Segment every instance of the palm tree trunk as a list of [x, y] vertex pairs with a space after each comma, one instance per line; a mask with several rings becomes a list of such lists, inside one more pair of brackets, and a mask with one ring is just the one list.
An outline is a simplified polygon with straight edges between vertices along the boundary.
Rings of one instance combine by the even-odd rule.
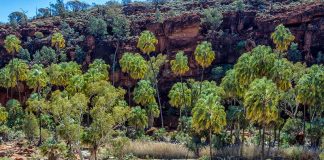
[[130, 89], [130, 79], [128, 75], [127, 77], [127, 81], [128, 95], [128, 105], [132, 105], [130, 104], [131, 102]]
[[156, 79], [157, 74], [156, 74], [154, 69], [152, 60], [151, 60], [149, 56], [149, 59], [152, 71], [153, 71], [154, 77], [155, 88], [157, 93], [158, 102], [160, 111], [161, 121], [161, 125], [162, 129], [164, 127], [163, 116], [162, 107], [160, 98], [158, 85], [157, 78]]
[[[42, 131], [41, 133], [42, 129], [42, 124], [41, 111], [40, 106], [38, 106], [38, 110], [39, 122], [39, 140], [38, 145], [39, 147], [42, 143], [42, 133], [41, 135]], [[38, 100], [40, 100], [40, 86], [38, 81], [38, 87], [37, 88], [38, 92], [37, 90], [38, 94]]]
[[262, 139], [261, 137], [262, 141], [261, 139], [262, 143], [261, 154], [261, 160], [264, 160], [264, 148], [265, 142], [264, 144], [265, 140], [265, 128], [263, 124], [262, 127]]
[[268, 157], [270, 153], [271, 143], [271, 129], [269, 130], [270, 132], [268, 142], [268, 148], [267, 155]]
[[202, 67], [202, 70], [200, 83], [199, 92], [199, 96], [201, 94], [202, 84], [204, 77], [204, 67]]
[[[113, 61], [113, 65], [112, 69], [113, 69], [112, 73], [114, 74], [115, 71], [116, 57], [119, 47], [119, 41], [117, 41], [117, 46], [114, 54]], [[115, 82], [115, 78], [114, 75], [112, 80], [113, 82], [112, 83], [114, 87]]]
[[213, 158], [212, 147], [212, 130], [210, 125], [209, 134], [209, 142], [210, 156], [210, 160], [214, 159]]
[[242, 138], [241, 142], [242, 140], [241, 147], [240, 156], [243, 156], [244, 142], [244, 126], [242, 129]]
[[303, 139], [304, 145], [303, 146], [307, 145], [306, 144], [306, 108], [304, 103], [303, 107], [304, 113], [303, 114], [304, 118], [303, 127], [303, 135], [304, 135]]

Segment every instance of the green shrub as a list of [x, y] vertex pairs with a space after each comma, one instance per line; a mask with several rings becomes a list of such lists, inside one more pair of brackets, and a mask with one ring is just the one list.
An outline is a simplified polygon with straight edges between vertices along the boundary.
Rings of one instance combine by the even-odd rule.
[[42, 32], [36, 32], [35, 31], [34, 36], [38, 39], [44, 38], [44, 36]]
[[216, 8], [211, 8], [213, 9], [205, 9], [203, 15], [202, 22], [208, 24], [206, 25], [210, 26], [210, 29], [215, 30], [220, 26], [223, 20], [222, 21], [223, 17], [222, 12]]
[[28, 49], [23, 49], [22, 47], [19, 51], [18, 55], [17, 55], [20, 59], [25, 60], [29, 62], [31, 61], [30, 53], [29, 53]]
[[41, 64], [45, 65], [45, 66], [49, 65], [53, 63], [57, 63], [58, 59], [57, 55], [56, 54], [54, 49], [53, 51], [53, 49], [49, 47], [44, 46], [40, 49], [42, 50], [36, 51], [37, 52], [33, 55], [33, 59], [34, 63]]
[[93, 35], [99, 37], [101, 37], [107, 34], [107, 25], [106, 21], [102, 20], [104, 19], [92, 17], [89, 21], [88, 24], [88, 32]]
[[297, 144], [296, 137], [299, 133], [303, 131], [303, 123], [301, 119], [297, 119], [297, 118], [294, 119], [288, 118], [282, 129], [282, 131], [281, 138], [283, 142], [283, 144], [288, 143], [290, 145]]
[[291, 45], [289, 51], [288, 49], [288, 53], [287, 56], [288, 60], [295, 62], [301, 61], [302, 59], [302, 55], [300, 51], [298, 49], [298, 44], [293, 42]]
[[35, 115], [32, 113], [28, 113], [30, 114], [26, 114], [24, 119], [23, 130], [25, 134], [27, 139], [31, 142], [35, 140], [34, 139], [38, 136], [38, 122]]
[[23, 122], [24, 116], [24, 112], [22, 107], [19, 101], [15, 99], [11, 99], [6, 103], [6, 107], [8, 112], [8, 119], [7, 123], [8, 127], [16, 129], [22, 129]]

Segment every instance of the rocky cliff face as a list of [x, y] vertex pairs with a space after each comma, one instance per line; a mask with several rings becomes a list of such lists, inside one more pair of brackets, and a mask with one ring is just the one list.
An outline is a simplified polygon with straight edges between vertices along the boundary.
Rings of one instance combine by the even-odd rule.
[[[212, 42], [213, 47], [217, 54], [216, 60], [213, 65], [229, 63], [235, 63], [241, 52], [250, 50], [257, 44], [273, 45], [270, 36], [276, 26], [281, 23], [288, 27], [295, 36], [300, 48], [305, 56], [305, 60], [310, 60], [316, 55], [318, 51], [324, 51], [324, 3], [317, 2], [306, 5], [299, 6], [283, 10], [278, 10], [265, 14], [261, 14], [252, 9], [240, 12], [229, 12], [223, 13], [223, 22], [220, 27], [221, 32], [213, 33], [207, 32], [206, 26], [201, 25], [201, 16], [197, 13], [188, 13], [175, 17], [166, 20], [162, 23], [153, 22], [151, 16], [138, 21], [133, 21], [131, 27], [133, 35], [137, 35], [144, 30], [150, 30], [155, 34], [159, 41], [157, 48], [157, 53], [168, 54], [168, 59], [172, 59], [177, 51], [182, 50], [189, 56], [190, 70], [186, 76], [195, 78], [200, 74], [198, 66], [194, 61], [193, 53], [196, 46], [200, 41], [207, 40]], [[2, 65], [9, 60], [3, 47], [5, 36], [9, 34], [14, 34], [20, 37], [23, 41], [27, 41], [27, 37], [33, 37], [36, 31], [42, 32], [46, 37], [58, 29], [60, 23], [60, 19], [56, 17], [55, 18], [41, 19], [32, 22], [21, 28], [14, 29], [8, 26], [0, 26], [0, 53]], [[102, 58], [111, 64], [109, 53], [114, 53], [115, 47], [111, 41], [106, 39], [99, 40], [90, 35], [87, 35], [84, 23], [81, 20], [77, 22], [65, 20], [77, 31], [86, 36], [85, 40], [80, 45], [86, 50], [88, 54], [86, 62], [89, 63], [92, 58]], [[178, 78], [171, 74], [169, 65], [165, 64], [161, 70], [159, 83], [163, 86], [162, 91], [165, 95], [173, 83]], [[123, 43], [119, 50], [118, 57], [121, 57], [122, 53], [126, 51], [139, 52], [136, 48], [136, 36]], [[50, 38], [42, 38], [22, 47], [30, 49], [31, 54], [42, 46], [50, 44]], [[133, 6], [133, 8], [128, 6], [123, 9], [126, 14], [140, 14], [145, 8], [138, 6]], [[118, 72], [112, 75], [120, 80], [120, 84], [124, 84], [125, 77], [122, 73]], [[243, 48], [238, 48], [239, 42], [245, 42]], [[73, 58], [73, 48], [67, 51]], [[170, 8], [161, 9], [162, 12], [170, 10]], [[1, 93], [1, 104], [5, 101]], [[190, 9], [195, 6], [185, 6]], [[207, 69], [206, 73], [211, 71]], [[166, 96], [162, 97], [166, 100]]]

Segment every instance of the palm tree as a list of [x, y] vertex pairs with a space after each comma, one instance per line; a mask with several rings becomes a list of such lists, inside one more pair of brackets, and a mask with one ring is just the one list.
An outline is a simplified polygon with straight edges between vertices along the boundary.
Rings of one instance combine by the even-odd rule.
[[[127, 52], [123, 54], [123, 55], [119, 62], [121, 66], [122, 70], [122, 72], [127, 73], [129, 74], [131, 78], [135, 79], [135, 80], [144, 78], [145, 74], [146, 73], [147, 73], [148, 68], [147, 63], [143, 57], [139, 54], [138, 53], [134, 54]], [[130, 84], [129, 84], [128, 85], [128, 102], [130, 106]], [[128, 83], [129, 83], [129, 78], [128, 76]]]
[[261, 139], [262, 143], [262, 148], [261, 159], [264, 159], [264, 143], [265, 129], [266, 125], [273, 121], [275, 121], [278, 117], [278, 110], [277, 108], [279, 100], [279, 96], [276, 85], [272, 81], [265, 78], [261, 78], [263, 79], [257, 79], [252, 82], [244, 97], [244, 106], [246, 110], [246, 117], [252, 122], [260, 124], [262, 128], [263, 132]]
[[222, 130], [226, 125], [226, 113], [224, 108], [220, 103], [220, 97], [213, 95], [215, 94], [210, 94], [199, 99], [196, 104], [192, 111], [192, 124], [193, 126], [198, 132], [207, 131], [209, 132], [209, 137], [210, 145], [209, 143], [210, 149], [210, 159], [213, 159], [212, 146], [212, 133], [217, 134], [221, 132]]
[[[188, 71], [189, 71], [188, 61], [188, 57], [186, 55], [185, 56], [183, 51], [181, 51], [176, 54], [175, 60], [171, 60], [170, 62], [171, 66], [171, 69], [173, 73], [180, 76], [180, 80], [182, 85], [182, 96], [185, 101], [185, 90], [182, 82], [182, 76]], [[181, 113], [181, 108], [180, 110], [180, 115]], [[186, 107], [185, 105], [184, 107]]]
[[[188, 87], [187, 84], [177, 82], [177, 83], [174, 84], [169, 92], [168, 96], [170, 100], [169, 101], [170, 105], [174, 107], [179, 108], [180, 112], [180, 116], [179, 118], [180, 120], [182, 116], [182, 109], [186, 107], [184, 106], [190, 106], [191, 100], [191, 91]], [[182, 131], [182, 128], [181, 129]]]
[[[33, 110], [38, 112], [39, 122], [39, 131], [40, 135], [38, 145], [41, 145], [42, 141], [41, 132], [41, 124], [42, 126], [41, 116], [42, 108], [45, 107], [45, 101], [40, 93], [41, 89], [46, 86], [49, 81], [49, 80], [48, 76], [45, 70], [42, 66], [43, 65], [34, 64], [36, 65], [33, 65], [31, 70], [28, 73], [27, 80], [27, 84], [29, 87], [30, 88], [35, 90], [33, 91], [38, 93], [33, 95], [32, 94], [31, 99], [32, 101], [30, 105], [35, 109]], [[36, 106], [36, 110], [35, 108]]]
[[25, 81], [27, 78], [27, 74], [29, 70], [29, 67], [26, 61], [14, 58], [14, 59], [11, 60], [11, 62], [9, 62], [8, 66], [11, 70], [11, 74], [14, 75], [12, 79], [16, 81], [11, 83], [15, 83], [15, 86], [17, 86], [19, 95], [19, 99], [21, 102], [21, 95], [19, 87], [19, 81]]
[[292, 34], [288, 28], [286, 28], [282, 23], [275, 28], [275, 33], [274, 31], [271, 35], [271, 37], [276, 46], [276, 49], [280, 52], [282, 53], [288, 50], [290, 44], [295, 38], [293, 34]]
[[[198, 44], [196, 48], [194, 53], [195, 57], [195, 59], [200, 66], [202, 67], [201, 82], [203, 81], [204, 71], [205, 68], [209, 67], [214, 60], [215, 58], [215, 53], [212, 49], [212, 44], [206, 41], [201, 42], [203, 43]], [[200, 91], [198, 92], [201, 92], [201, 84], [200, 87]]]
[[[324, 103], [322, 99], [324, 98], [324, 82], [323, 78], [324, 72], [324, 67], [321, 65], [312, 65], [311, 67], [307, 69], [306, 74], [303, 75], [299, 80], [296, 85], [297, 95], [296, 99], [298, 103], [303, 104], [304, 110], [304, 138], [306, 134], [305, 126], [306, 116], [306, 105], [310, 106], [309, 107], [310, 121], [312, 121], [316, 115], [320, 115], [322, 113], [319, 111], [323, 110]], [[315, 112], [318, 108], [319, 112]]]
[[138, 131], [140, 129], [144, 129], [148, 124], [148, 119], [147, 114], [145, 110], [138, 106], [137, 106], [133, 108], [132, 107], [132, 111], [131, 116], [129, 120], [130, 125], [135, 127], [136, 131]]
[[163, 117], [162, 108], [160, 97], [158, 84], [157, 77], [156, 79], [157, 74], [154, 68], [153, 63], [151, 58], [149, 58], [149, 55], [156, 50], [155, 45], [159, 44], [158, 43], [158, 41], [152, 32], [148, 31], [143, 31], [140, 36], [137, 44], [137, 48], [139, 48], [143, 53], [147, 55], [150, 63], [151, 69], [154, 75], [154, 81], [155, 85], [154, 85], [156, 89], [156, 93], [158, 98], [158, 102], [160, 110], [161, 118], [161, 126], [164, 127], [163, 121]]
[[3, 75], [1, 76], [0, 77], [0, 86], [4, 88], [6, 88], [7, 92], [6, 93], [7, 100], [9, 97], [9, 95], [8, 90], [16, 85], [15, 80], [12, 80], [13, 77], [11, 77], [10, 70], [11, 69], [7, 67], [3, 67], [5, 68], [0, 69], [0, 75]]
[[52, 47], [55, 47], [56, 48], [59, 53], [61, 48], [62, 49], [65, 48], [65, 40], [62, 34], [58, 32], [56, 33], [55, 33], [52, 35], [51, 42]]
[[[21, 46], [21, 41], [16, 36], [11, 34], [11, 35], [6, 36], [6, 38], [4, 42], [4, 48], [6, 49], [7, 53], [11, 55], [12, 57], [12, 59], [14, 59], [14, 55], [19, 52], [19, 51], [22, 47]], [[15, 69], [11, 68], [10, 67], [11, 76], [11, 80], [14, 80], [16, 75], [15, 75], [13, 71]], [[11, 90], [11, 98], [12, 96], [12, 88]], [[15, 66], [12, 63], [11, 67]], [[15, 84], [13, 87], [16, 86]], [[10, 61], [13, 62], [15, 61]]]

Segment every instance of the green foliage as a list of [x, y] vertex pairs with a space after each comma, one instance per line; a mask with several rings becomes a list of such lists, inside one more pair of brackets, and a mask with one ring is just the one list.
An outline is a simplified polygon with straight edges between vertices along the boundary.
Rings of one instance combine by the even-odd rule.
[[159, 23], [163, 23], [164, 20], [159, 9], [158, 8], [155, 12], [155, 21]]
[[36, 90], [46, 86], [49, 80], [48, 76], [45, 70], [42, 65], [34, 64], [31, 69], [28, 73], [27, 80], [27, 84], [28, 86], [36, 91]]
[[153, 88], [151, 83], [149, 82], [151, 81], [144, 80], [140, 80], [137, 84], [137, 85], [134, 90], [134, 96], [133, 98], [136, 103], [145, 106], [155, 102], [155, 96], [156, 90]]
[[58, 62], [58, 58], [55, 52], [55, 50], [53, 50], [53, 49], [49, 47], [44, 46], [40, 49], [42, 50], [36, 51], [36, 52], [33, 56], [33, 62], [37, 64], [42, 64], [46, 66], [52, 64], [52, 63], [56, 63]]
[[148, 70], [148, 65], [144, 58], [139, 54], [138, 53], [134, 54], [127, 52], [123, 54], [123, 55], [119, 62], [121, 66], [122, 70], [122, 72], [125, 72], [129, 74], [131, 78], [136, 79], [143, 79]]
[[126, 153], [126, 147], [130, 144], [130, 140], [126, 137], [117, 137], [112, 140], [112, 148], [113, 156], [119, 159], [124, 159], [125, 156], [127, 156]]
[[10, 25], [11, 25], [15, 27], [19, 25], [25, 25], [27, 24], [28, 18], [26, 14], [22, 12], [16, 11], [17, 12], [13, 12], [9, 14], [9, 17], [8, 15]]
[[324, 78], [323, 80], [324, 72], [324, 67], [321, 65], [312, 65], [311, 67], [307, 69], [306, 74], [305, 74], [301, 77], [297, 83], [296, 87], [297, 91], [297, 101], [300, 103], [308, 105], [313, 107], [318, 106], [322, 106], [319, 108], [323, 109], [324, 103], [322, 100], [324, 96]]
[[16, 81], [12, 78], [14, 78], [10, 72], [10, 68], [9, 67], [5, 67], [1, 69], [0, 70], [0, 74], [3, 76], [0, 76], [0, 86], [4, 88], [8, 88], [7, 89], [11, 87], [15, 87], [16, 85]]
[[19, 58], [28, 62], [32, 61], [31, 60], [31, 57], [29, 52], [28, 49], [24, 49], [22, 48], [19, 50], [18, 57]]
[[201, 43], [196, 47], [194, 54], [195, 55], [195, 59], [200, 66], [204, 68], [205, 68], [209, 67], [215, 58], [215, 53], [212, 49], [212, 47], [211, 43], [205, 41]]
[[25, 81], [27, 78], [27, 74], [29, 70], [29, 66], [28, 65], [24, 60], [20, 60], [20, 59], [15, 58], [13, 59], [8, 63], [7, 67], [10, 68], [10, 72], [12, 77], [11, 80], [14, 81]]
[[282, 23], [275, 28], [275, 33], [274, 31], [271, 35], [271, 37], [273, 41], [276, 46], [276, 48], [280, 53], [287, 51], [290, 44], [295, 38], [292, 34], [288, 28], [286, 28]]
[[12, 54], [18, 53], [21, 48], [21, 41], [14, 35], [9, 35], [7, 36], [6, 37], [6, 38], [4, 42], [4, 47], [8, 53], [9, 54], [14, 55]]
[[38, 14], [35, 16], [38, 17], [45, 18], [50, 16], [51, 15], [50, 10], [49, 8], [39, 8], [38, 10]]
[[221, 105], [219, 101], [212, 96], [205, 96], [207, 97], [200, 98], [197, 102], [195, 106], [192, 111], [192, 124], [195, 129], [199, 132], [210, 130], [214, 133], [220, 133], [222, 130], [226, 125], [226, 113], [223, 106]]
[[282, 141], [283, 139], [283, 143], [287, 143], [291, 145], [297, 144], [296, 137], [299, 133], [303, 132], [303, 123], [301, 119], [294, 119], [290, 118], [288, 119], [287, 119], [282, 129], [283, 134], [281, 136]]
[[148, 120], [147, 114], [145, 110], [140, 108], [141, 107], [137, 106], [133, 108], [132, 107], [132, 112], [129, 120], [129, 124], [134, 127], [135, 127], [136, 131], [138, 129], [145, 129], [143, 128], [147, 127], [148, 123], [147, 124]]
[[48, 75], [50, 79], [50, 83], [53, 85], [60, 86], [67, 86], [71, 78], [76, 75], [80, 75], [82, 72], [80, 66], [76, 62], [70, 61], [72, 62], [64, 62], [57, 64], [53, 64], [47, 68]]
[[204, 19], [203, 17], [202, 22], [208, 24], [206, 25], [210, 26], [211, 31], [212, 30], [217, 30], [221, 24], [223, 20], [222, 21], [223, 17], [222, 12], [216, 8], [212, 8], [210, 9], [205, 9], [203, 15]]
[[90, 7], [90, 5], [84, 2], [82, 2], [78, 0], [71, 0], [73, 1], [69, 1], [66, 3], [66, 7], [73, 11], [74, 12], [76, 12], [84, 10]]
[[24, 116], [24, 112], [22, 107], [19, 101], [15, 99], [10, 99], [12, 100], [7, 101], [6, 106], [8, 113], [8, 117], [7, 126], [11, 128], [20, 129], [22, 128]]
[[169, 101], [170, 105], [174, 107], [182, 109], [186, 106], [190, 106], [191, 104], [191, 91], [188, 87], [186, 83], [180, 83], [178, 82], [174, 84], [169, 92], [168, 96], [170, 100]]
[[290, 50], [289, 48], [287, 56], [288, 60], [289, 60], [293, 62], [297, 62], [302, 60], [302, 55], [300, 51], [298, 49], [298, 44], [293, 42], [292, 42], [290, 46]]
[[34, 33], [35, 38], [39, 39], [44, 38], [44, 34], [42, 32], [38, 32], [38, 31]]
[[77, 63], [82, 64], [85, 60], [86, 54], [83, 50], [79, 45], [76, 45], [75, 49], [76, 59], [75, 59]]
[[264, 125], [276, 120], [278, 117], [278, 110], [277, 108], [279, 100], [279, 97], [276, 85], [270, 80], [266, 79], [267, 78], [263, 78], [261, 79], [257, 79], [252, 82], [244, 97], [244, 106], [246, 109], [246, 117], [252, 122]]
[[107, 24], [103, 19], [99, 18], [92, 17], [89, 21], [88, 24], [88, 32], [93, 35], [98, 37], [102, 37], [107, 34]]
[[53, 34], [51, 40], [51, 46], [57, 48], [55, 49], [59, 50], [63, 48], [65, 48], [65, 40], [63, 36], [60, 32], [57, 32]]
[[126, 16], [122, 14], [119, 14], [113, 17], [112, 26], [112, 32], [114, 37], [118, 39], [116, 40], [124, 40], [128, 38], [130, 33], [130, 22], [126, 17]]
[[172, 72], [176, 74], [176, 75], [180, 75], [180, 76], [184, 75], [187, 71], [189, 71], [188, 61], [188, 57], [186, 55], [185, 56], [183, 51], [181, 51], [177, 53], [175, 59], [170, 61], [171, 67]]
[[50, 3], [50, 7], [52, 15], [57, 16], [65, 17], [64, 16], [66, 15], [66, 11], [64, 1], [62, 0], [56, 0], [56, 3]]
[[40, 148], [41, 153], [45, 156], [47, 156], [48, 159], [58, 159], [64, 157], [66, 150], [65, 144], [63, 143], [58, 143], [54, 140], [47, 140]]
[[317, 54], [316, 59], [316, 63], [321, 64], [323, 64], [324, 62], [324, 55], [320, 50]]
[[104, 60], [100, 59], [95, 59], [89, 66], [89, 68], [87, 72], [85, 74], [85, 78], [86, 82], [93, 82], [101, 80], [108, 80], [109, 76], [108, 70], [110, 66], [107, 64], [106, 64]]
[[[154, 84], [157, 77], [159, 72], [160, 72], [161, 66], [165, 64], [167, 61], [167, 57], [166, 55], [158, 54], [159, 55], [150, 57], [150, 59], [148, 63], [149, 63], [150, 69], [148, 69], [146, 74], [145, 75], [144, 79], [146, 80], [150, 80]], [[154, 73], [155, 71], [155, 75]]]
[[138, 47], [143, 53], [148, 55], [152, 52], [154, 52], [156, 48], [155, 49], [155, 45], [157, 45], [158, 41], [152, 32], [148, 31], [143, 31], [140, 35], [137, 45], [137, 49]]
[[231, 5], [234, 6], [235, 10], [238, 11], [243, 11], [245, 7], [244, 1], [242, 0], [235, 0], [234, 3], [233, 1]]
[[224, 77], [227, 71], [232, 68], [232, 65], [228, 64], [224, 64], [226, 65], [222, 65], [214, 66], [216, 67], [212, 68], [211, 73], [211, 77], [215, 80], [219, 80]]
[[6, 123], [8, 118], [8, 112], [7, 112], [5, 107], [3, 107], [0, 103], [0, 124], [2, 125]]
[[37, 129], [38, 125], [39, 125], [35, 115], [32, 113], [28, 113], [27, 115], [26, 113], [23, 121], [23, 132], [25, 133], [26, 137], [29, 141], [30, 142], [32, 142], [38, 135]]

